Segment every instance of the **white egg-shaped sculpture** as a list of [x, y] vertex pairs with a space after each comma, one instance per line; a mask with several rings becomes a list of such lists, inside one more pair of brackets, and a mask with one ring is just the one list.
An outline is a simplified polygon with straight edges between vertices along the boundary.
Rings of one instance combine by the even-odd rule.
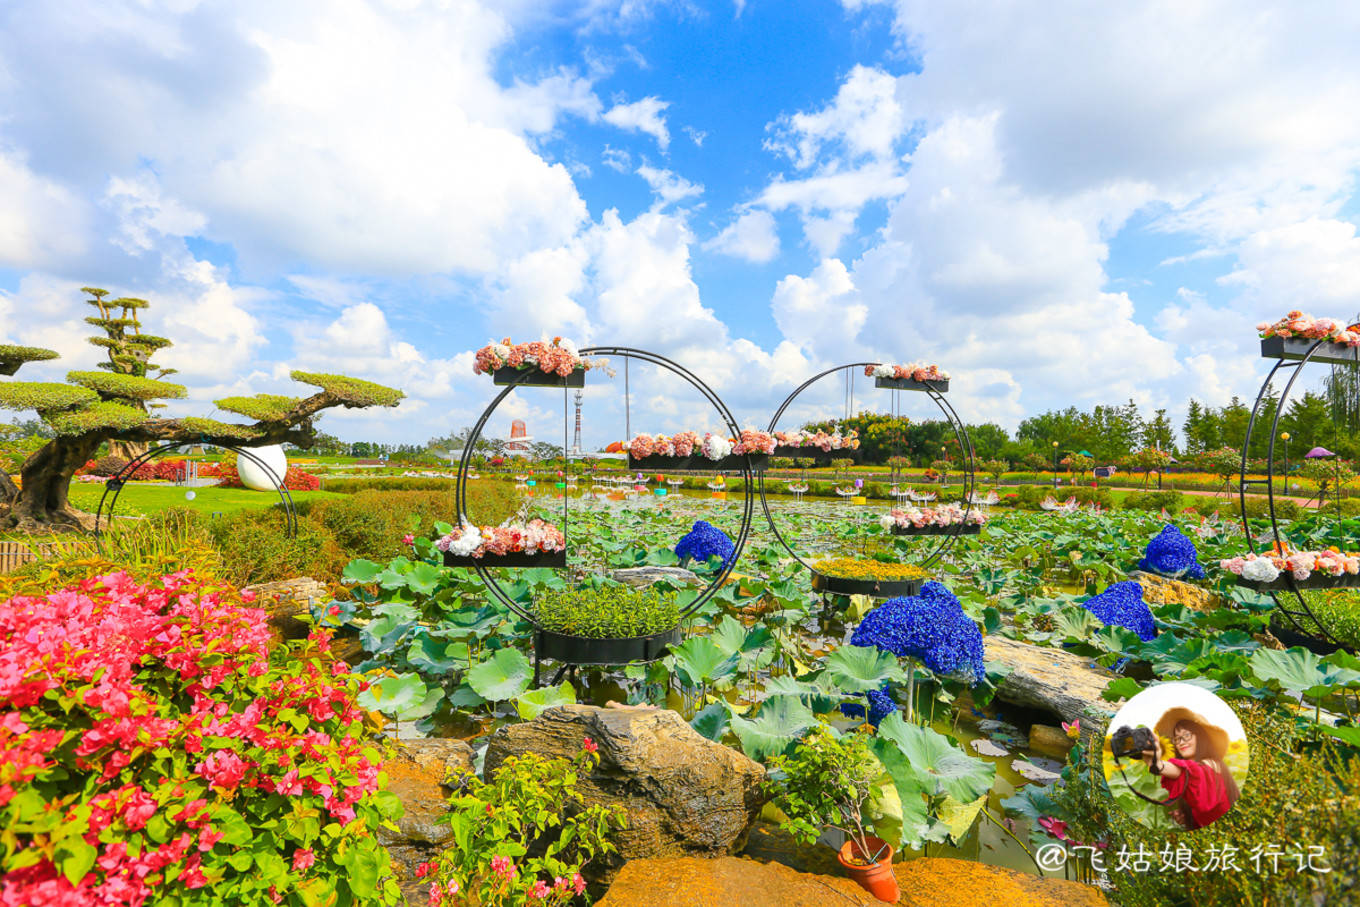
[[286, 475], [287, 461], [285, 451], [281, 445], [271, 445], [257, 448], [244, 448], [251, 456], [242, 454], [237, 457], [237, 471], [243, 485], [247, 488], [259, 491], [275, 491], [282, 483]]

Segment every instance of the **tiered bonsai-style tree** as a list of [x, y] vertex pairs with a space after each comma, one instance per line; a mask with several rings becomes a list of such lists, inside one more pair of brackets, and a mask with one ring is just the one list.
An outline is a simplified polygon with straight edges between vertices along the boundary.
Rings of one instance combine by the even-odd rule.
[[[217, 400], [216, 408], [255, 420], [254, 425], [236, 424], [201, 417], [158, 418], [150, 411], [163, 405], [152, 401], [185, 397], [185, 386], [161, 380], [173, 371], [149, 362], [153, 353], [172, 344], [167, 339], [141, 333], [136, 311], [149, 305], [143, 299], [121, 298], [106, 302], [107, 290], [84, 288], [100, 315], [85, 319], [106, 332], [89, 340], [109, 350], [109, 361], [100, 363], [102, 371], [71, 371], [66, 383], [13, 381], [0, 384], [0, 408], [34, 411], [57, 435], [31, 455], [20, 467], [21, 487], [0, 467], [0, 528], [13, 527], [33, 531], [87, 526], [90, 517], [69, 505], [68, 488], [73, 474], [105, 443], [199, 442], [226, 446], [289, 443], [309, 448], [315, 435], [313, 419], [320, 411], [333, 407], [395, 406], [405, 396], [401, 391], [351, 377], [292, 371], [292, 379], [321, 389], [304, 399], [266, 394]], [[0, 374], [13, 375], [25, 363], [57, 358], [59, 354], [46, 349], [0, 345]]]

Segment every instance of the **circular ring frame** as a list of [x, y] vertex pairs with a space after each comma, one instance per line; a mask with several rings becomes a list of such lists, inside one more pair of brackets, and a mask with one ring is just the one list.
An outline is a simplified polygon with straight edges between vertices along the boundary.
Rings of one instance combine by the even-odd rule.
[[[669, 359], [648, 351], [622, 346], [581, 348], [580, 356], [625, 357], [635, 359], [667, 369], [684, 379], [714, 405], [734, 437], [739, 436], [740, 430], [732, 413], [712, 389], [693, 373]], [[744, 457], [742, 466], [744, 499], [741, 529], [735, 542], [733, 555], [714, 579], [680, 615], [681, 620], [688, 619], [722, 588], [740, 556], [749, 535], [754, 507], [755, 481], [749, 458]], [[473, 449], [492, 414], [508, 394], [526, 382], [534, 373], [530, 370], [524, 370], [494, 398], [478, 419], [467, 439], [460, 460], [456, 491], [457, 518], [461, 525], [466, 515], [466, 488]], [[474, 559], [473, 569], [495, 598], [512, 612], [537, 627], [533, 613], [508, 595], [490, 571], [494, 567]], [[569, 495], [564, 491], [563, 507], [564, 523], [567, 519]]]
[[[976, 489], [975, 460], [971, 439], [953, 407], [939, 390], [926, 386], [923, 391], [941, 410], [953, 431], [961, 452], [965, 452], [963, 497], [965, 509], [964, 523], [972, 508], [972, 496]], [[833, 373], [881, 365], [877, 362], [860, 362], [833, 367], [809, 378], [789, 395], [775, 412], [766, 431], [774, 433], [779, 420], [797, 397], [819, 380]], [[819, 572], [810, 564], [804, 560], [779, 530], [773, 518], [766, 493], [763, 472], [759, 478], [761, 505], [771, 529], [780, 544], [804, 567], [814, 574]], [[937, 562], [955, 542], [964, 524], [960, 523], [956, 531], [940, 534], [934, 548], [920, 566], [925, 568]]]
[[[1300, 359], [1278, 358], [1263, 381], [1251, 413], [1243, 446], [1239, 474], [1239, 511], [1249, 553], [1257, 553], [1247, 513], [1247, 487], [1265, 483], [1273, 544], [1277, 546], [1285, 544], [1276, 515], [1274, 488], [1275, 443], [1279, 435], [1278, 426], [1291, 390], [1303, 369], [1329, 341], [1323, 338], [1312, 343]], [[1317, 616], [1308, 604], [1302, 590], [1296, 584], [1291, 573], [1281, 572], [1288, 588], [1281, 590], [1264, 590], [1274, 601], [1278, 612], [1284, 614], [1292, 628], [1302, 638], [1320, 639], [1326, 647], [1346, 648]], [[1259, 415], [1269, 397], [1268, 392], [1278, 372], [1285, 369], [1293, 370], [1278, 398], [1269, 431], [1266, 465], [1265, 480], [1248, 479], [1248, 453]], [[1286, 607], [1280, 596], [1282, 592], [1298, 602], [1298, 611]], [[1284, 476], [1287, 498], [1289, 476]], [[1305, 625], [1305, 619], [1312, 624], [1311, 628]]]
[[[205, 443], [201, 441], [185, 441], [181, 442], [171, 442], [152, 448], [131, 460], [106, 482], [96, 510], [93, 532], [97, 549], [103, 553], [102, 535], [100, 525], [105, 519], [111, 525], [117, 500], [127, 481], [140, 467], [170, 452]], [[274, 483], [285, 512], [286, 534], [289, 538], [296, 537], [298, 525], [297, 516], [291, 495], [284, 481], [279, 480]], [[260, 458], [249, 450], [229, 445], [215, 444], [213, 446], [228, 450], [245, 457], [251, 462], [262, 469], [266, 475], [273, 476], [273, 470]]]

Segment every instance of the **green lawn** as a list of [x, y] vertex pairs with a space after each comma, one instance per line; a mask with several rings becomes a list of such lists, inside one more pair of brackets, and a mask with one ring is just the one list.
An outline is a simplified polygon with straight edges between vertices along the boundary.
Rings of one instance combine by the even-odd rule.
[[[158, 512], [172, 507], [187, 507], [207, 513], [217, 512], [225, 513], [279, 504], [279, 496], [272, 492], [260, 492], [239, 488], [200, 487], [192, 489], [168, 485], [134, 483], [125, 486], [117, 501], [117, 515], [127, 515]], [[72, 483], [69, 496], [76, 507], [93, 512], [97, 506], [104, 489], [102, 484]], [[301, 492], [290, 492], [294, 502], [323, 498], [347, 498], [347, 495], [323, 491]], [[188, 491], [194, 491], [194, 497], [191, 501], [185, 496]]]

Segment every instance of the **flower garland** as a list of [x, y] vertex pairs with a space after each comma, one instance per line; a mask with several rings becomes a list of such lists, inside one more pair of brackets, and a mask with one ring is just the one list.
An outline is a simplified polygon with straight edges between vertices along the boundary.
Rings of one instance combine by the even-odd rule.
[[636, 459], [644, 459], [650, 456], [689, 457], [697, 453], [710, 460], [721, 460], [730, 455], [769, 454], [776, 448], [775, 437], [763, 431], [744, 429], [736, 441], [707, 432], [701, 439], [697, 432], [684, 431], [671, 436], [640, 433], [624, 445], [628, 453]]
[[858, 449], [860, 445], [857, 431], [852, 430], [847, 434], [843, 435], [839, 432], [829, 434], [823, 431], [813, 432], [796, 430], [788, 432], [775, 432], [773, 436], [777, 446], [792, 447], [814, 447], [826, 452], [843, 449]]
[[1257, 325], [1257, 329], [1263, 339], [1275, 336], [1284, 338], [1297, 337], [1308, 339], [1323, 339], [1352, 347], [1360, 346], [1360, 324], [1348, 325], [1344, 322], [1329, 318], [1316, 318], [1296, 310], [1292, 310], [1275, 323], [1262, 322]]
[[487, 344], [475, 353], [474, 374], [492, 373], [502, 368], [528, 369], [536, 367], [545, 373], [568, 377], [576, 370], [584, 370], [595, 367], [600, 363], [594, 360], [585, 360], [580, 356], [574, 343], [561, 337], [554, 337], [550, 344], [539, 341], [515, 344], [507, 337], [500, 342]]
[[989, 518], [987, 514], [978, 510], [965, 511], [960, 504], [943, 504], [932, 508], [919, 508], [912, 506], [902, 509], [893, 509], [889, 514], [880, 518], [880, 524], [885, 530], [914, 528], [945, 527], [962, 524], [984, 526]]
[[1250, 581], [1267, 583], [1272, 582], [1285, 572], [1291, 573], [1296, 582], [1307, 580], [1315, 571], [1334, 577], [1360, 574], [1360, 553], [1342, 553], [1335, 547], [1319, 551], [1274, 552], [1260, 555], [1253, 554], [1221, 560], [1221, 568]]
[[463, 557], [481, 558], [487, 555], [500, 556], [512, 553], [532, 554], [565, 550], [565, 538], [563, 532], [556, 526], [541, 519], [534, 519], [526, 524], [495, 527], [480, 527], [470, 524], [465, 524], [438, 539], [434, 546], [440, 551]]
[[865, 375], [869, 377], [895, 379], [909, 379], [921, 382], [949, 380], [950, 375], [934, 364], [913, 362], [905, 365], [882, 364], [865, 366]]

